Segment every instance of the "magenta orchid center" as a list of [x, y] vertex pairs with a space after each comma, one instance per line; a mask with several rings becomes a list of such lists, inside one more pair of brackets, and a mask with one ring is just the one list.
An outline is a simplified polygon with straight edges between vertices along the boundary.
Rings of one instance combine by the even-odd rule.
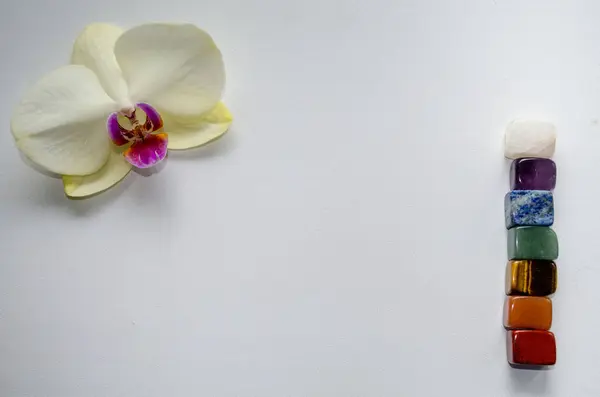
[[166, 133], [162, 132], [156, 132], [163, 128], [163, 122], [159, 113], [151, 105], [144, 103], [137, 103], [133, 109], [124, 109], [120, 112], [112, 113], [107, 120], [107, 129], [110, 137], [114, 144], [118, 146], [130, 145], [123, 154], [126, 160], [134, 166], [138, 168], [147, 168], [155, 165], [166, 157], [167, 151], [168, 137]]

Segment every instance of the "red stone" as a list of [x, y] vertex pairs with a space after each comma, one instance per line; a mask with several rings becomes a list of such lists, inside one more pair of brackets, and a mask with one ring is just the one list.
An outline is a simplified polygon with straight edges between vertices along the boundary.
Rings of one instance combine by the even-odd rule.
[[514, 330], [507, 332], [507, 357], [509, 363], [514, 365], [543, 366], [554, 365], [556, 361], [556, 346], [554, 334], [552, 332], [540, 330]]

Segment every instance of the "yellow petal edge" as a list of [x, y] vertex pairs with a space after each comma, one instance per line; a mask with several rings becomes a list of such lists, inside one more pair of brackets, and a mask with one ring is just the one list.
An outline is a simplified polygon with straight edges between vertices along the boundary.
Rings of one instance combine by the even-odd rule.
[[212, 110], [204, 114], [200, 119], [189, 121], [168, 115], [164, 116], [164, 131], [169, 135], [168, 150], [182, 150], [200, 147], [216, 140], [226, 133], [233, 120], [233, 116], [223, 102], [219, 102]]
[[125, 178], [131, 170], [132, 166], [124, 158], [121, 152], [114, 146], [107, 162], [98, 172], [87, 176], [62, 176], [65, 194], [70, 198], [77, 199], [87, 198], [103, 192], [117, 184]]

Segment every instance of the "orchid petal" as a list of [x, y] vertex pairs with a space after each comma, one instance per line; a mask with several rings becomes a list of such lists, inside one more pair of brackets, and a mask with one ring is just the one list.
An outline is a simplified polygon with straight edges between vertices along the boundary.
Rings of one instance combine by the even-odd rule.
[[146, 120], [151, 122], [151, 131], [156, 131], [163, 127], [163, 121], [160, 115], [156, 109], [149, 105], [145, 103], [136, 103], [136, 107], [141, 109], [146, 115]]
[[160, 134], [150, 135], [142, 141], [135, 142], [130, 148], [125, 151], [124, 155], [126, 160], [134, 166], [138, 168], [148, 168], [155, 165], [166, 157], [168, 141], [167, 134]]
[[62, 176], [65, 194], [71, 198], [84, 198], [92, 196], [102, 192], [112, 187], [117, 184], [127, 176], [132, 167], [130, 163], [126, 161], [121, 152], [113, 144], [107, 163], [97, 172], [87, 176]]
[[108, 117], [106, 125], [107, 131], [110, 138], [116, 146], [121, 146], [126, 144], [130, 142], [123, 135], [127, 130], [122, 127], [119, 123], [118, 119], [119, 115], [116, 111]]
[[129, 94], [132, 99], [150, 103], [157, 108], [173, 115], [185, 117], [196, 117], [212, 109], [220, 100], [225, 82], [224, 66], [220, 52], [209, 35], [192, 24], [145, 24], [126, 31], [117, 41], [115, 47], [115, 55], [129, 88]]
[[233, 120], [232, 115], [224, 104], [220, 102], [213, 109], [202, 116], [192, 120], [188, 120], [163, 113], [165, 125], [164, 128], [169, 134], [169, 139], [168, 148], [171, 150], [180, 150], [193, 148], [205, 145], [221, 137], [228, 129]]
[[109, 153], [109, 141], [106, 137], [106, 117], [119, 106], [103, 90], [95, 74], [88, 68], [78, 65], [70, 65], [58, 69], [45, 76], [32, 87], [18, 106], [12, 118], [11, 129], [18, 147], [31, 161], [52, 172], [64, 175], [87, 175], [96, 172], [106, 163]]
[[123, 34], [123, 29], [113, 25], [102, 23], [94, 23], [86, 27], [76, 40], [73, 49], [71, 60], [72, 64], [77, 64], [85, 66], [94, 72], [97, 76], [102, 86], [109, 96], [113, 98], [122, 108], [131, 107], [131, 103], [128, 98], [128, 88], [114, 54], [114, 49], [116, 41]]

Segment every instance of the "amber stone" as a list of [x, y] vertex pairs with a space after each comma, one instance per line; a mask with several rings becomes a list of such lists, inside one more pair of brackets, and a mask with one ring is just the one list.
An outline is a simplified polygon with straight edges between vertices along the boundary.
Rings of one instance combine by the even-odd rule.
[[546, 296], [555, 293], [557, 286], [557, 269], [556, 265], [553, 261], [541, 260], [513, 260], [508, 262], [506, 272], [506, 295], [513, 295], [540, 296]]
[[512, 330], [507, 332], [507, 358], [509, 363], [513, 365], [536, 366], [543, 366], [554, 365], [556, 362], [556, 344], [554, 335], [551, 331], [537, 330]]
[[504, 326], [508, 329], [528, 329], [549, 330], [552, 323], [552, 302], [549, 298], [543, 297], [521, 296], [508, 296], [505, 301], [504, 312]]

